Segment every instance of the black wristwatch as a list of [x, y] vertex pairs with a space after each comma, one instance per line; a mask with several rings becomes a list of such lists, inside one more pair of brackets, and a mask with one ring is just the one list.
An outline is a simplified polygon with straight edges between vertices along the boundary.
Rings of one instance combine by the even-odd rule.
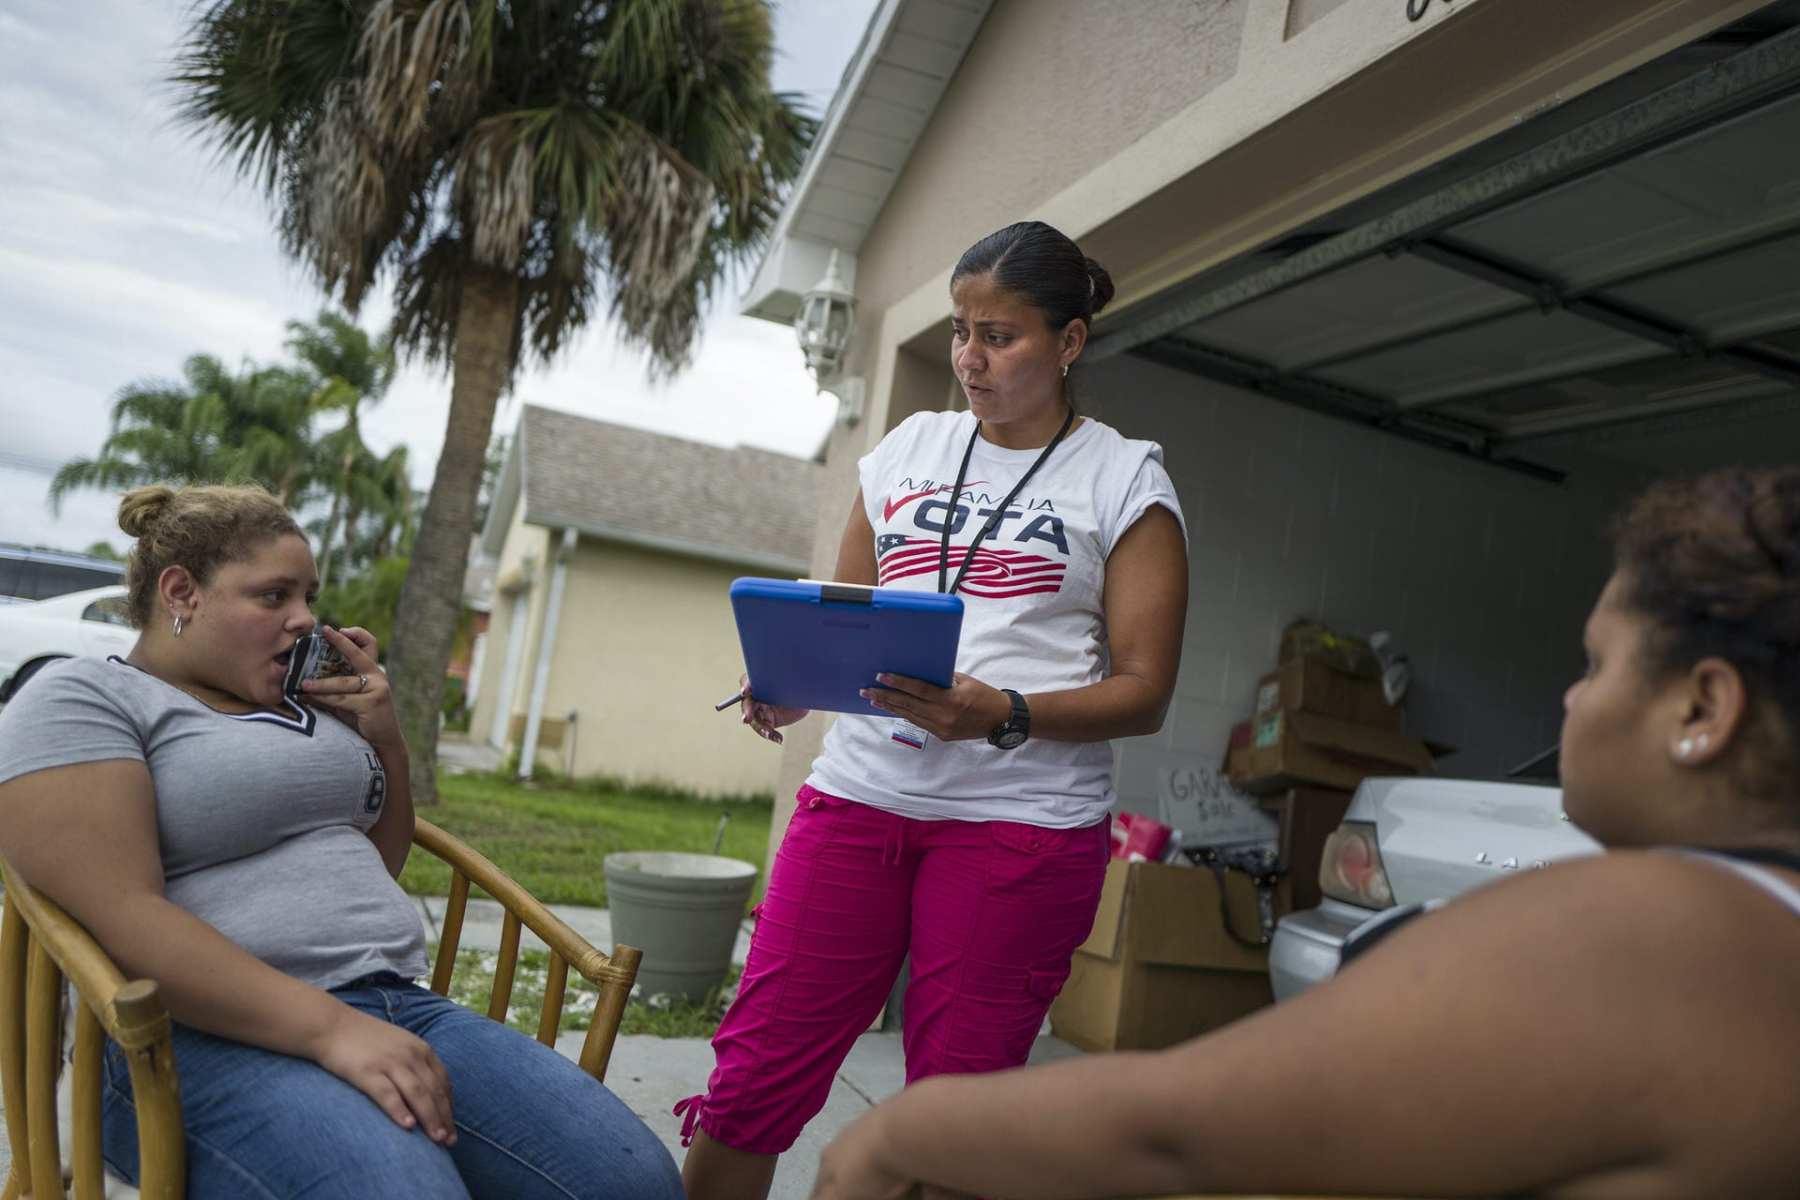
[[1030, 713], [1023, 696], [1013, 689], [1000, 689], [1009, 697], [1011, 704], [1011, 714], [1008, 720], [991, 730], [987, 738], [990, 744], [1000, 749], [1011, 750], [1021, 745], [1029, 738], [1030, 722]]

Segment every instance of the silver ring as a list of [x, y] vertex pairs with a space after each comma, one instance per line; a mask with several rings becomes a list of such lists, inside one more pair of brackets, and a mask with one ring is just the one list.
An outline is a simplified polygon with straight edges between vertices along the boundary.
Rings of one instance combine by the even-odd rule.
[[359, 685], [358, 692], [360, 693], [366, 690], [369, 680], [367, 674], [359, 674]]

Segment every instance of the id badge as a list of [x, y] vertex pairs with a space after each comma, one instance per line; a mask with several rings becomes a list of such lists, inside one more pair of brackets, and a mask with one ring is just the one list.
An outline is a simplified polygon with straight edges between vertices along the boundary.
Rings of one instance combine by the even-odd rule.
[[895, 720], [890, 736], [892, 741], [913, 750], [924, 750], [929, 735], [925, 731], [903, 718]]

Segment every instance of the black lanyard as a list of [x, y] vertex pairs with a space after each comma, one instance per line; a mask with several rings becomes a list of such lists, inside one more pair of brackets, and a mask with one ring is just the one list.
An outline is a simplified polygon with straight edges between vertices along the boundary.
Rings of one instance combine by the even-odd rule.
[[969, 546], [964, 559], [954, 579], [946, 590], [945, 583], [948, 572], [949, 544], [953, 519], [975, 445], [981, 430], [980, 421], [976, 423], [958, 470], [949, 505], [945, 514], [940, 550], [940, 565], [938, 587], [939, 593], [954, 594], [970, 567], [981, 542], [998, 526], [1021, 490], [1043, 464], [1068, 432], [1074, 419], [1074, 411], [1071, 406], [1060, 429], [989, 517]]

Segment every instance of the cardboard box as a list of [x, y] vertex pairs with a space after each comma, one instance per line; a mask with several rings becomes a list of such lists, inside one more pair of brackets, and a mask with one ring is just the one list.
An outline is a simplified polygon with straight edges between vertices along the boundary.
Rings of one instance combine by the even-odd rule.
[[1282, 709], [1261, 715], [1232, 729], [1227, 772], [1234, 785], [1256, 794], [1270, 793], [1307, 785], [1350, 791], [1369, 776], [1419, 774], [1432, 769], [1432, 754], [1424, 742], [1400, 733], [1307, 713]]
[[1398, 731], [1402, 722], [1402, 710], [1388, 704], [1380, 681], [1344, 671], [1319, 658], [1299, 658], [1284, 663], [1278, 670], [1263, 677], [1259, 684], [1256, 712], [1259, 716], [1281, 709], [1306, 712]]
[[1280, 794], [1262, 797], [1262, 806], [1279, 820], [1278, 857], [1290, 870], [1283, 880], [1280, 907], [1285, 911], [1299, 911], [1316, 907], [1323, 898], [1318, 882], [1324, 843], [1340, 824], [1352, 797], [1351, 792], [1314, 788], [1295, 788]]
[[[1049, 1013], [1055, 1035], [1089, 1050], [1150, 1049], [1173, 1045], [1233, 1020], [1272, 1002], [1265, 949], [1252, 949], [1233, 941], [1220, 924], [1218, 886], [1210, 870], [1110, 861], [1094, 929], [1075, 954], [1071, 975]], [[1242, 874], [1227, 873], [1227, 897], [1238, 928], [1246, 933], [1259, 927], [1255, 889]]]
[[1382, 673], [1382, 662], [1369, 643], [1362, 639], [1338, 633], [1314, 621], [1300, 620], [1292, 623], [1284, 630], [1280, 645], [1278, 661], [1282, 663], [1307, 658], [1324, 661], [1349, 674], [1378, 680]]

